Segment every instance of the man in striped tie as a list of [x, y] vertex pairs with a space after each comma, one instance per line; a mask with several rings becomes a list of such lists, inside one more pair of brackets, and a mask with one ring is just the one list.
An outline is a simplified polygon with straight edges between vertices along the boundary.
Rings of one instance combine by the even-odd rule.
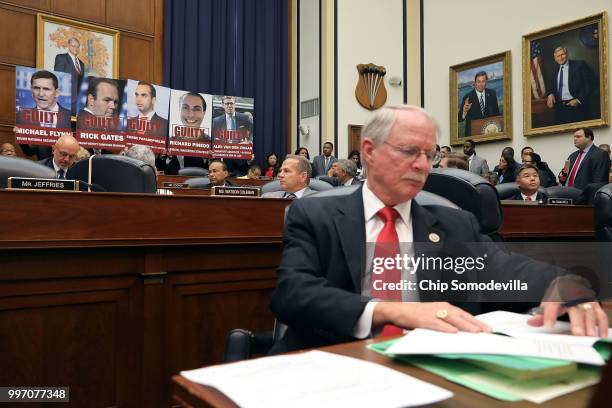
[[478, 135], [482, 133], [479, 129], [472, 129], [471, 121], [500, 115], [496, 92], [493, 89], [487, 88], [488, 76], [485, 71], [480, 71], [475, 74], [474, 83], [474, 88], [467, 94], [463, 98], [459, 106], [458, 119], [459, 123], [465, 121], [465, 129], [464, 134], [459, 136], [467, 136]]
[[54, 63], [54, 70], [56, 71], [68, 73], [72, 75], [72, 106], [71, 110], [72, 114], [76, 115], [76, 109], [77, 93], [80, 88], [84, 76], [85, 66], [82, 60], [78, 57], [80, 49], [80, 43], [78, 39], [72, 36], [68, 41], [68, 52], [56, 55]]

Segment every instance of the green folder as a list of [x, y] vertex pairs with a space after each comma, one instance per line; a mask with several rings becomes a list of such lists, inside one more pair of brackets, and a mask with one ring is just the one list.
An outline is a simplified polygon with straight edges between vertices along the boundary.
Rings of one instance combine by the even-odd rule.
[[[570, 391], [573, 384], [582, 383], [596, 383], [599, 378], [599, 368], [560, 360], [492, 355], [440, 355], [432, 356], [412, 355], [393, 356], [394, 359], [408, 363], [474, 390], [494, 398], [507, 401], [517, 401], [525, 399], [537, 402], [538, 399], [547, 400], [546, 395], [557, 389], [562, 394], [562, 388], [567, 387]], [[368, 348], [381, 354], [399, 339], [370, 344]], [[524, 381], [525, 376], [531, 380]]]

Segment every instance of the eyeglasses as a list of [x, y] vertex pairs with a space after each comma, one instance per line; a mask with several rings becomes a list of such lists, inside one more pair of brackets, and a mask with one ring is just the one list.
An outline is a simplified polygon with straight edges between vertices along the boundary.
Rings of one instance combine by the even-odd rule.
[[61, 158], [65, 158], [67, 157], [72, 160], [76, 158], [76, 154], [71, 154], [60, 150], [59, 152], [58, 152]]
[[432, 162], [436, 156], [436, 150], [424, 150], [415, 145], [397, 146], [385, 141], [384, 143], [388, 145], [398, 152], [402, 153], [405, 158], [410, 162], [415, 161], [422, 153], [430, 164]]

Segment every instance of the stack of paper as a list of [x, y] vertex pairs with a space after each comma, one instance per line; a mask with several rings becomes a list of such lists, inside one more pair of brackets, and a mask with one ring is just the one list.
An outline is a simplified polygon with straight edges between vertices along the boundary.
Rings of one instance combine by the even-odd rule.
[[340, 406], [363, 407], [407, 407], [434, 403], [452, 397], [452, 393], [441, 388], [377, 364], [335, 354], [317, 351], [311, 351], [306, 353], [269, 357], [181, 372], [184, 377], [194, 382], [216, 388], [240, 406], [269, 408], [274, 407], [336, 407]]
[[540, 403], [575, 390], [598, 383], [599, 377], [599, 368], [610, 355], [609, 347], [600, 347], [600, 343], [612, 341], [612, 329], [607, 339], [571, 336], [569, 323], [559, 321], [553, 329], [529, 327], [526, 322], [531, 316], [505, 312], [493, 312], [476, 317], [492, 327], [497, 334], [481, 333], [462, 333], [451, 334], [422, 329], [416, 329], [400, 339], [370, 345], [373, 350], [399, 358], [458, 383], [498, 399], [513, 401], [525, 399], [533, 402]]

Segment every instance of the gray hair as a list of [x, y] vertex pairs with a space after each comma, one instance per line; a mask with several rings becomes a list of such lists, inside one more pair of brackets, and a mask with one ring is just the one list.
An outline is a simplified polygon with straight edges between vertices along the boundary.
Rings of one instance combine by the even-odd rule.
[[558, 46], [554, 49], [553, 54], [553, 56], [556, 52], [557, 54], [557, 51], [562, 50], [567, 54], [569, 54], [568, 51], [567, 47], [563, 46]]
[[357, 172], [357, 168], [353, 161], [352, 160], [342, 159], [338, 159], [336, 163], [336, 165], [346, 173], [351, 178], [356, 176]]
[[420, 107], [412, 105], [394, 105], [390, 106], [384, 107], [375, 112], [364, 126], [361, 132], [361, 136], [362, 140], [367, 137], [373, 140], [376, 145], [381, 145], [387, 138], [396, 119], [398, 111], [409, 111], [422, 113], [434, 127], [436, 140], [438, 139], [440, 132], [440, 128], [436, 120], [426, 111]]
[[126, 153], [126, 156], [143, 162], [150, 165], [155, 169], [155, 155], [149, 147], [141, 145], [134, 145], [128, 149]]
[[296, 168], [299, 173], [306, 172], [307, 174], [307, 184], [309, 183], [310, 179], [312, 176], [312, 168], [310, 162], [304, 157], [305, 156], [289, 154], [285, 156], [285, 160], [290, 159], [296, 160], [297, 164]]

